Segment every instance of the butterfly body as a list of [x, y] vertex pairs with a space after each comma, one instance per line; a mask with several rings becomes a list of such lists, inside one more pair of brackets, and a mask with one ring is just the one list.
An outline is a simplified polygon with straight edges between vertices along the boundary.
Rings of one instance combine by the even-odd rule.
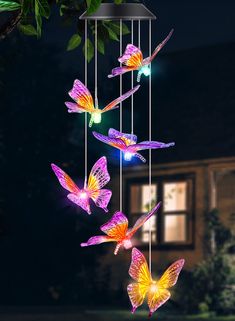
[[117, 59], [124, 66], [113, 68], [111, 74], [107, 77], [111, 78], [125, 73], [131, 71], [138, 71], [137, 78], [137, 82], [140, 82], [141, 76], [143, 73], [145, 76], [149, 76], [151, 72], [151, 70], [149, 66], [152, 61], [158, 53], [164, 46], [168, 41], [172, 35], [173, 31], [173, 28], [168, 35], [155, 49], [151, 56], [147, 57], [148, 58], [143, 59], [143, 55], [140, 49], [132, 44], [128, 44], [123, 55]]
[[180, 259], [174, 262], [163, 274], [160, 279], [156, 280], [153, 279], [149, 270], [148, 265], [144, 256], [138, 249], [134, 248], [132, 250], [132, 259], [131, 264], [129, 270], [129, 274], [135, 282], [128, 285], [127, 290], [132, 306], [132, 314], [139, 306], [143, 304], [145, 298], [147, 298], [147, 302], [149, 307], [149, 317], [161, 306], [169, 299], [171, 295], [169, 289], [176, 284], [179, 275], [183, 267], [184, 263], [184, 259]]
[[137, 136], [133, 134], [122, 133], [114, 129], [110, 128], [107, 136], [101, 134], [93, 131], [93, 135], [99, 140], [107, 144], [120, 150], [123, 154], [125, 160], [127, 161], [131, 161], [133, 157], [135, 157], [139, 158], [142, 162], [146, 162], [146, 159], [137, 151], [148, 149], [152, 149], [167, 148], [175, 145], [174, 141], [166, 144], [161, 142], [155, 141], [145, 141], [138, 143], [137, 142]]
[[89, 239], [86, 243], [81, 243], [81, 246], [84, 247], [88, 246], [95, 245], [107, 242], [116, 242], [117, 244], [114, 251], [114, 254], [117, 255], [120, 248], [122, 247], [126, 249], [130, 249], [133, 245], [131, 240], [133, 236], [137, 231], [138, 229], [142, 227], [144, 223], [148, 221], [153, 214], [159, 209], [161, 203], [158, 203], [150, 212], [142, 215], [136, 222], [132, 228], [128, 229], [128, 220], [126, 216], [121, 212], [116, 212], [111, 219], [99, 228], [107, 235], [94, 236]]
[[129, 97], [136, 92], [139, 88], [139, 86], [136, 86], [107, 105], [103, 109], [99, 109], [97, 97], [95, 104], [92, 97], [90, 92], [84, 84], [80, 80], [76, 79], [73, 84], [73, 88], [69, 92], [69, 96], [76, 102], [64, 102], [67, 108], [69, 113], [81, 113], [86, 112], [91, 115], [90, 121], [89, 123], [89, 127], [92, 127], [93, 123], [97, 124], [101, 122], [102, 118], [102, 114], [108, 111], [118, 108], [119, 103], [123, 101]]
[[91, 199], [95, 204], [97, 206], [101, 208], [106, 212], [108, 212], [107, 207], [112, 195], [111, 191], [107, 189], [102, 188], [109, 182], [110, 178], [107, 168], [107, 162], [106, 157], [101, 157], [94, 165], [89, 176], [88, 180], [88, 184], [84, 183], [84, 186], [81, 190], [70, 177], [64, 171], [54, 164], [51, 164], [52, 169], [57, 177], [62, 187], [70, 192], [67, 196], [68, 199], [80, 207], [84, 210], [89, 214], [91, 214], [90, 203]]

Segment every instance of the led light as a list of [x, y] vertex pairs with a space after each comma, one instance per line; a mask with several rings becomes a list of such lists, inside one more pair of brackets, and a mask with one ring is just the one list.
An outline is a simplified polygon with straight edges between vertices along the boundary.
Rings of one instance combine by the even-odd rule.
[[149, 76], [151, 72], [149, 67], [147, 66], [145, 66], [141, 68], [141, 72], [146, 76]]
[[124, 248], [126, 249], [130, 249], [132, 246], [132, 244], [130, 240], [124, 240], [123, 243]]
[[83, 190], [80, 194], [80, 198], [83, 199], [87, 199], [88, 197], [87, 193], [84, 191]]
[[152, 293], [156, 293], [158, 291], [158, 287], [157, 286], [156, 281], [153, 281], [153, 282], [150, 287], [150, 292]]
[[134, 154], [129, 152], [125, 152], [124, 154], [124, 158], [126, 161], [130, 161], [132, 158]]
[[101, 122], [101, 113], [95, 113], [97, 112], [93, 113], [92, 117], [93, 115], [93, 119], [94, 123], [98, 124], [99, 123]]

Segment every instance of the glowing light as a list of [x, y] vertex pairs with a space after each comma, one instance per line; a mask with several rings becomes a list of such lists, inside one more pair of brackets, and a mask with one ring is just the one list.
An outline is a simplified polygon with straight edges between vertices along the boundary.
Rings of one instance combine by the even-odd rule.
[[146, 76], [149, 76], [151, 72], [149, 67], [147, 66], [145, 66], [141, 68], [141, 72]]
[[94, 112], [96, 113], [92, 113], [94, 114], [92, 115], [94, 123], [98, 124], [99, 123], [101, 122], [101, 113], [100, 113]]
[[156, 281], [153, 281], [153, 282], [150, 287], [150, 292], [152, 293], [156, 293], [158, 291], [158, 287], [157, 286]]
[[125, 152], [124, 154], [124, 158], [126, 161], [130, 161], [134, 155], [134, 154], [129, 152]]
[[129, 240], [124, 240], [123, 243], [124, 248], [126, 249], [130, 249], [132, 246], [132, 242]]
[[83, 199], [87, 199], [88, 197], [87, 193], [84, 191], [83, 190], [80, 194], [80, 198]]

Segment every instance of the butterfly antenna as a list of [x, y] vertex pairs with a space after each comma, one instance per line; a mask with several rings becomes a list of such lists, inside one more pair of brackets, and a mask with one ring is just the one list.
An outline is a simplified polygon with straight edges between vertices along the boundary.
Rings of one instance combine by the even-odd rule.
[[121, 243], [118, 243], [114, 251], [114, 255], [117, 255], [119, 250], [121, 246]]
[[142, 162], [146, 163], [146, 160], [141, 154], [137, 153], [134, 155], [139, 158]]
[[139, 83], [141, 79], [142, 72], [143, 71], [139, 70], [137, 76], [137, 82]]
[[94, 119], [93, 121], [93, 117], [92, 114], [89, 122], [89, 127], [92, 127], [93, 123]]

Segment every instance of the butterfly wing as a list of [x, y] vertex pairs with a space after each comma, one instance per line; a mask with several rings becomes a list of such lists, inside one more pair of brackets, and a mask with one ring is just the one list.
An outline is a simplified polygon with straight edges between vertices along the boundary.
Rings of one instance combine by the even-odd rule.
[[185, 261], [184, 259], [180, 259], [173, 263], [164, 273], [158, 282], [158, 287], [160, 288], [167, 289], [173, 287], [176, 283], [178, 279], [178, 277], [184, 265]]
[[143, 60], [143, 65], [147, 65], [150, 64], [155, 57], [158, 53], [165, 45], [171, 37], [173, 33], [174, 29], [172, 29], [168, 35], [155, 49], [151, 56]]
[[149, 308], [149, 317], [151, 317], [153, 313], [165, 303], [170, 297], [171, 296], [169, 291], [166, 289], [160, 289], [156, 291], [149, 291], [148, 293], [148, 297], [147, 301]]
[[132, 312], [135, 312], [136, 308], [141, 305], [142, 305], [143, 302], [150, 285], [151, 281], [151, 276], [148, 267], [147, 263], [144, 256], [140, 251], [133, 247], [132, 252], [132, 259], [131, 264], [129, 270], [129, 275], [138, 283], [132, 283], [127, 286], [127, 290], [132, 306]]
[[[86, 87], [80, 80], [76, 79], [74, 82], [73, 87], [69, 92], [69, 96], [76, 102], [77, 106], [77, 112], [87, 112], [91, 113], [95, 111], [93, 99], [89, 91]], [[68, 107], [70, 113], [71, 112], [75, 112], [75, 105], [71, 105], [73, 104], [71, 103], [66, 102], [66, 106]]]
[[102, 142], [107, 144], [111, 146], [119, 149], [123, 151], [123, 149], [124, 151], [127, 147], [124, 142], [120, 139], [118, 138], [114, 138], [108, 137], [94, 131], [92, 132], [95, 137], [96, 138]]
[[164, 273], [160, 279], [157, 283], [157, 290], [155, 291], [149, 291], [148, 296], [148, 304], [150, 311], [149, 315], [151, 316], [152, 314], [170, 298], [170, 293], [168, 289], [175, 285], [178, 279], [179, 274], [183, 267], [184, 263], [184, 259], [180, 259], [172, 264]]
[[100, 207], [101, 208], [106, 212], [108, 212], [108, 211], [107, 207], [111, 198], [112, 194], [112, 192], [110, 190], [106, 189], [100, 189], [102, 190], [98, 190], [91, 193], [91, 197], [94, 202], [95, 202], [96, 206]]
[[175, 145], [175, 143], [174, 142], [168, 143], [164, 143], [156, 141], [144, 141], [134, 145], [128, 146], [128, 151], [134, 153], [138, 151], [148, 149], [152, 149], [167, 148]]
[[128, 227], [128, 221], [125, 215], [121, 212], [116, 212], [108, 222], [101, 226], [101, 231], [102, 231], [107, 234], [107, 235], [113, 239], [115, 239], [117, 242], [125, 238]]
[[118, 59], [119, 62], [129, 67], [133, 67], [137, 69], [142, 65], [143, 60], [143, 56], [141, 50], [137, 47], [132, 44], [128, 44], [123, 55]]
[[110, 176], [107, 169], [107, 160], [105, 156], [103, 156], [95, 163], [91, 170], [88, 181], [88, 187], [89, 191], [95, 191], [99, 190], [107, 184], [110, 180]]
[[52, 169], [57, 177], [62, 187], [67, 190], [71, 193], [78, 194], [80, 190], [73, 180], [71, 179], [69, 175], [64, 172], [64, 171], [54, 164], [51, 164]]
[[83, 199], [77, 195], [76, 195], [72, 193], [70, 194], [68, 194], [67, 197], [68, 199], [80, 207], [84, 210], [90, 215], [91, 213], [89, 201], [89, 198], [85, 199]]
[[112, 78], [130, 71], [135, 70], [137, 69], [135, 67], [131, 67], [123, 66], [121, 67], [117, 67], [112, 69], [111, 74], [108, 75], [108, 78]]
[[160, 207], [161, 206], [161, 202], [159, 202], [150, 212], [142, 215], [136, 222], [130, 231], [128, 232], [128, 236], [133, 236], [139, 228], [143, 226], [151, 217]]
[[106, 112], [113, 109], [120, 107], [116, 105], [120, 104], [119, 103], [125, 100], [135, 93], [138, 89], [139, 89], [140, 85], [138, 85], [136, 86], [127, 92], [116, 99], [114, 100], [105, 107], [102, 111], [102, 113]]
[[136, 144], [137, 140], [137, 136], [133, 134], [122, 133], [112, 128], [110, 128], [108, 134], [109, 137], [114, 138], [118, 138], [124, 141], [125, 145], [127, 146], [131, 145]]
[[94, 236], [88, 239], [89, 240], [85, 243], [80, 243], [81, 247], [88, 247], [86, 246], [96, 245], [107, 242], [112, 242], [116, 240], [108, 236], [103, 235], [101, 236]]

